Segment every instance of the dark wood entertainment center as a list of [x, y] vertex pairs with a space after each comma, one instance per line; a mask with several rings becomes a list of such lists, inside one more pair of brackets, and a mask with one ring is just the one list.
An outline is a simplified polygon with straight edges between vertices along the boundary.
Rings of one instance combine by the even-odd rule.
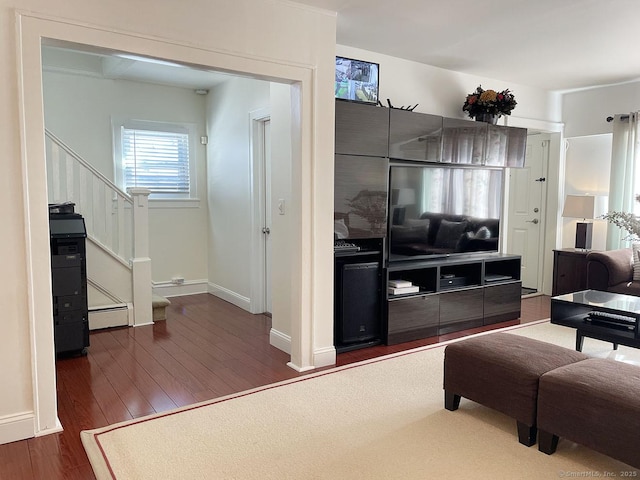
[[[468, 256], [389, 265], [387, 269], [388, 280], [398, 279], [407, 280], [421, 287], [418, 293], [403, 295], [388, 294], [387, 339], [386, 344], [394, 344], [510, 320], [519, 317], [521, 304], [520, 256], [497, 254], [478, 254]], [[453, 278], [461, 281], [453, 286], [447, 285], [447, 281]]]
[[[455, 167], [463, 166], [523, 167], [525, 153], [526, 129], [501, 126], [336, 100], [335, 168], [335, 236], [345, 244], [335, 250], [335, 278], [334, 339], [337, 352], [383, 343], [394, 344], [514, 319], [520, 317], [521, 297], [521, 260], [519, 256], [488, 252], [470, 252], [463, 255], [437, 255], [417, 260], [389, 261], [387, 249], [389, 177], [390, 160]], [[461, 135], [472, 139], [473, 148], [462, 157], [456, 143]], [[389, 286], [403, 281], [413, 287], [398, 294], [389, 293]], [[357, 215], [350, 215], [354, 201], [364, 195], [366, 201], [358, 206]]]

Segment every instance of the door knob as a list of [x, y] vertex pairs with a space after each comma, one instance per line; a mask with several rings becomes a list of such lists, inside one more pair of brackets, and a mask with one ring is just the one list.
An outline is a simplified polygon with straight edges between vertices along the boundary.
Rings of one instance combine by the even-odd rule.
[[262, 233], [265, 234], [270, 234], [270, 230], [269, 227], [265, 227], [262, 229]]
[[540, 221], [536, 218], [535, 218], [532, 220], [525, 221], [528, 223], [538, 224], [539, 222]]

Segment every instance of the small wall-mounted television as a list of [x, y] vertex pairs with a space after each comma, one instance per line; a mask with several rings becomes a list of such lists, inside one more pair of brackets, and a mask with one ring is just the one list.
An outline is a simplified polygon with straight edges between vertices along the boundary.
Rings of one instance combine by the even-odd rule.
[[393, 164], [390, 167], [388, 239], [390, 261], [414, 260], [482, 252], [498, 252], [500, 247], [500, 224], [503, 196], [503, 170], [491, 168], [437, 166], [439, 165]]
[[374, 104], [378, 104], [379, 82], [379, 64], [337, 56], [336, 57], [335, 80], [335, 98], [357, 102]]

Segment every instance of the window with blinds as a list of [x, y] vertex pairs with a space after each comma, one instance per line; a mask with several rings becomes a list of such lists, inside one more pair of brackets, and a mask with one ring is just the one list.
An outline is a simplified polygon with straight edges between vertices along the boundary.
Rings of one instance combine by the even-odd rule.
[[148, 188], [152, 194], [162, 197], [188, 198], [190, 194], [190, 176], [189, 137], [188, 132], [153, 130], [134, 128], [128, 128], [122, 126], [122, 180], [124, 188], [135, 187]]

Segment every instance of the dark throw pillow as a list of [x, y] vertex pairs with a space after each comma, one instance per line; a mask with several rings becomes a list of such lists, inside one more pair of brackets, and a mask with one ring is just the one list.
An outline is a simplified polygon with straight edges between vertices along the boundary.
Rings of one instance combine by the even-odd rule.
[[465, 231], [467, 225], [467, 221], [459, 222], [451, 222], [443, 219], [441, 222], [437, 232], [434, 246], [438, 248], [442, 248], [455, 249], [461, 236]]
[[423, 243], [427, 243], [430, 222], [429, 219], [409, 219], [401, 226], [392, 226], [391, 233], [394, 243], [411, 243], [416, 242]]

